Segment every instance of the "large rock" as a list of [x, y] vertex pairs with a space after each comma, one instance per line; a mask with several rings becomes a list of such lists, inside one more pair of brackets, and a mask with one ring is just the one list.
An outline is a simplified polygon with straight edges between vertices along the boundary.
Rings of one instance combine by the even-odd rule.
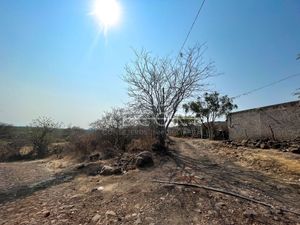
[[266, 143], [261, 143], [260, 146], [261, 149], [269, 149], [270, 148], [268, 144]]
[[93, 162], [96, 161], [101, 160], [105, 160], [113, 158], [117, 156], [117, 152], [118, 152], [116, 149], [112, 148], [105, 148], [93, 153], [90, 155], [89, 156], [89, 161]]
[[261, 140], [259, 140], [255, 142], [255, 146], [256, 148], [260, 148], [261, 143], [262, 144]]
[[277, 142], [274, 142], [272, 146], [272, 148], [276, 149], [280, 149], [281, 147], [281, 143]]
[[154, 164], [153, 157], [151, 153], [152, 152], [146, 151], [144, 151], [140, 153], [136, 156], [135, 163], [136, 167], [139, 168], [143, 168], [152, 167]]
[[84, 173], [90, 176], [94, 176], [99, 175], [103, 167], [100, 163], [98, 163], [92, 162], [94, 163], [81, 164], [77, 165], [77, 169], [82, 171]]
[[100, 174], [101, 175], [105, 176], [114, 175], [118, 175], [122, 174], [122, 172], [121, 168], [117, 168], [105, 165], [106, 166], [103, 166], [101, 171]]
[[300, 154], [300, 147], [290, 147], [289, 150], [289, 152], [296, 153], [296, 154]]
[[243, 146], [247, 146], [247, 145], [249, 141], [248, 139], [244, 139], [244, 141], [243, 139], [241, 143]]
[[89, 156], [89, 161], [94, 162], [100, 159], [100, 153], [99, 152], [95, 152], [90, 155]]

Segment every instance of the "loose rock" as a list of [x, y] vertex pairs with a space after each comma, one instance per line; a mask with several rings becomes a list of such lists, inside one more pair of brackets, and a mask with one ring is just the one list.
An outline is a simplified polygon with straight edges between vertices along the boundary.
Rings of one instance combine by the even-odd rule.
[[89, 164], [85, 164], [82, 168], [81, 166], [81, 171], [82, 171], [88, 175], [90, 176], [94, 176], [99, 175], [100, 172], [102, 168], [102, 165], [99, 163], [87, 163]]
[[219, 202], [217, 203], [216, 203], [215, 207], [219, 209], [220, 209], [226, 205], [224, 202]]
[[118, 175], [122, 174], [122, 172], [121, 168], [116, 168], [109, 166], [105, 166], [107, 165], [103, 166], [101, 171], [100, 174], [101, 175], [107, 176], [112, 175]]
[[45, 219], [46, 218], [50, 216], [50, 211], [45, 211], [44, 214]]
[[253, 210], [249, 210], [251, 209], [247, 210], [242, 214], [245, 216], [245, 217], [253, 219], [253, 218], [257, 216], [257, 213]]
[[116, 213], [114, 211], [110, 210], [109, 210], [105, 213], [106, 217], [115, 217], [116, 215]]
[[93, 222], [98, 222], [101, 217], [99, 214], [96, 214], [92, 219]]
[[141, 218], [139, 216], [136, 221], [134, 223], [135, 225], [142, 224]]
[[104, 189], [104, 187], [102, 186], [98, 186], [100, 187], [96, 187], [91, 190], [91, 192], [99, 191], [103, 191]]
[[136, 156], [136, 158], [135, 163], [138, 168], [143, 168], [152, 167], [154, 164], [153, 158], [151, 153], [149, 151], [145, 151], [140, 153]]

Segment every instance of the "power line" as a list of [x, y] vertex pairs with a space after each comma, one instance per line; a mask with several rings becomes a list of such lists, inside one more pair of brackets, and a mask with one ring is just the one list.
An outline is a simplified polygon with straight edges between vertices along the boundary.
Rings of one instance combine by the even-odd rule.
[[265, 85], [251, 90], [238, 95], [232, 98], [233, 99], [234, 99], [244, 96], [251, 94], [257, 91], [259, 91], [268, 87], [270, 87], [274, 85], [284, 81], [295, 77], [300, 76], [300, 73], [296, 73], [298, 74], [293, 74], [285, 77], [279, 80], [271, 82], [271, 83]]
[[180, 49], [178, 56], [176, 60], [177, 61], [179, 56], [181, 55], [184, 47], [191, 33], [198, 18], [203, 7], [206, 0], [203, 0], [199, 8], [192, 24], [183, 43]]

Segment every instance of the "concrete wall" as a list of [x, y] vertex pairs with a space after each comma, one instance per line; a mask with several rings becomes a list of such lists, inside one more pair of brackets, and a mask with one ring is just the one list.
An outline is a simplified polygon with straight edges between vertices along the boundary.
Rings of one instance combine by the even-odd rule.
[[229, 132], [229, 139], [239, 141], [245, 139], [253, 139], [274, 138], [278, 140], [292, 140], [300, 136], [300, 101], [295, 101], [286, 103], [258, 108], [248, 110], [232, 113], [228, 115], [227, 120]]

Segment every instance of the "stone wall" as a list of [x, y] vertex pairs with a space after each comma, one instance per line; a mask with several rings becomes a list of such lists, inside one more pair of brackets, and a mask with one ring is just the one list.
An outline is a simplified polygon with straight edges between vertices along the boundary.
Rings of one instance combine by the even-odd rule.
[[227, 118], [227, 122], [229, 131], [229, 139], [231, 140], [240, 141], [244, 139], [272, 139], [274, 138], [278, 140], [291, 140], [295, 139], [300, 136], [300, 101], [295, 101], [286, 103], [258, 108], [237, 112], [229, 114]]

